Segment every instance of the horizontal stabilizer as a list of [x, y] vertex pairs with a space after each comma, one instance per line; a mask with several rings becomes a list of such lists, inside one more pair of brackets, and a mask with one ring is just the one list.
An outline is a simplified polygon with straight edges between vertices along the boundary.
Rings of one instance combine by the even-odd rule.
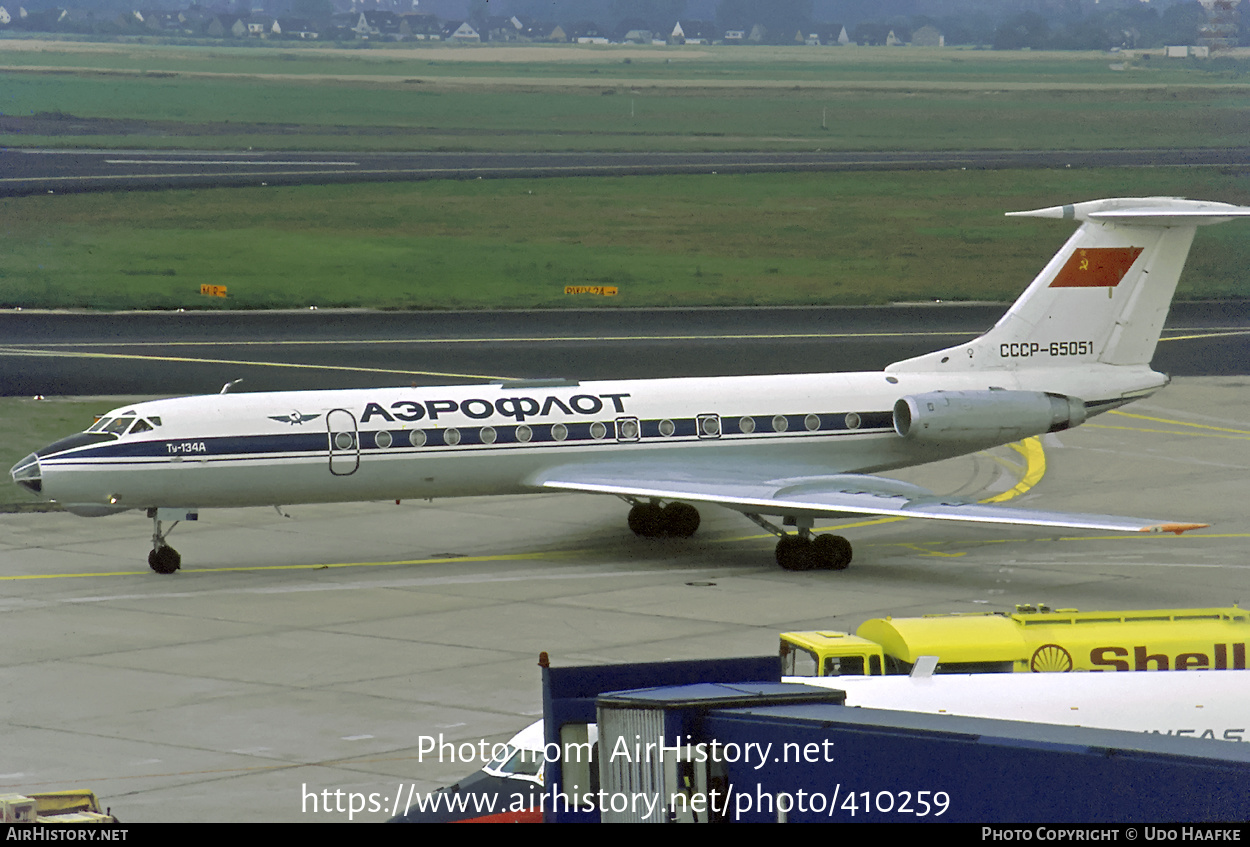
[[1099, 200], [1027, 211], [1005, 213], [1010, 217], [1034, 217], [1084, 221], [1129, 223], [1141, 226], [1205, 225], [1225, 222], [1234, 218], [1250, 216], [1250, 208], [1217, 202], [1194, 201], [1181, 198], [1154, 197], [1150, 198], [1119, 198]]

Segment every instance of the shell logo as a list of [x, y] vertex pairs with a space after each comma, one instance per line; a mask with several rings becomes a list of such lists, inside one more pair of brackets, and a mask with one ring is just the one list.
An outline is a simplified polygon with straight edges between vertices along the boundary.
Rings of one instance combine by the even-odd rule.
[[1072, 658], [1068, 651], [1060, 645], [1054, 644], [1046, 644], [1036, 650], [1030, 660], [1030, 671], [1037, 673], [1071, 672], [1074, 666]]

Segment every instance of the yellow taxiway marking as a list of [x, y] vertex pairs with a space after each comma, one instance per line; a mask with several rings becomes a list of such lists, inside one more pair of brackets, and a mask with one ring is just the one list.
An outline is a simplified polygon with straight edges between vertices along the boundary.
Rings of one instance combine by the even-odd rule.
[[[859, 545], [869, 547], [881, 547], [900, 546], [906, 548], [915, 548], [926, 544], [935, 546], [958, 545], [976, 546], [992, 544], [1028, 544], [1038, 542], [1077, 542], [1114, 541], [1118, 542], [1149, 539], [1174, 539], [1179, 537], [1169, 533], [1126, 533], [1114, 535], [1065, 536], [1047, 536], [1040, 538], [1015, 537], [1011, 538], [910, 543], [883, 541]], [[1190, 534], [1186, 533], [1183, 540], [1245, 539], [1250, 537], [1250, 533], [1213, 533]], [[1208, 567], [1227, 567], [1229, 566], [1216, 564]], [[965, 555], [961, 554], [932, 554], [935, 555]]]
[[397, 345], [509, 343], [596, 342], [741, 340], [765, 340], [936, 337], [970, 337], [973, 333], [954, 331], [893, 331], [889, 332], [756, 333], [641, 335], [547, 336], [522, 336], [426, 338], [303, 340], [295, 339], [257, 341], [251, 340], [211, 341], [146, 341], [50, 342], [26, 346], [42, 349], [108, 347], [216, 347], [276, 346]]
[[[813, 526], [811, 531], [815, 533], [866, 527], [911, 519], [903, 516], [887, 516], [855, 522], [842, 523], [819, 527]], [[714, 539], [714, 543], [732, 543], [756, 540], [775, 539], [775, 535], [771, 533], [757, 533], [753, 534]]]
[[[425, 339], [368, 339], [244, 341], [96, 342], [57, 342], [16, 347], [0, 347], [0, 354], [13, 356], [87, 358], [225, 365], [244, 367], [266, 367], [430, 377], [507, 382], [521, 378], [495, 375], [361, 367], [342, 365], [146, 355], [137, 354], [84, 352], [81, 348], [111, 347], [230, 347], [367, 345], [406, 344], [411, 345], [444, 344], [588, 342], [831, 339], [862, 338], [971, 337], [972, 333], [961, 331], [892, 331], [886, 332], [712, 334], [631, 335], [603, 336], [537, 336], [458, 337]], [[1209, 332], [1163, 338], [1162, 341], [1194, 339], [1250, 334], [1250, 330]]]
[[1240, 435], [1250, 435], [1250, 430], [1221, 427], [1139, 414], [1113, 410], [1108, 414], [1160, 423], [1194, 428], [1213, 430], [1218, 432], [1233, 433]]
[[1038, 437], [1033, 437], [1010, 444], [1011, 448], [1021, 454], [1025, 461], [1025, 471], [1019, 483], [1012, 489], [979, 501], [981, 503], [995, 503], [1008, 501], [1024, 494], [1040, 482], [1046, 471], [1046, 462], [1044, 450]]
[[[498, 561], [515, 561], [557, 559], [579, 554], [588, 551], [568, 550], [513, 554], [502, 554], [479, 556], [439, 556], [421, 559], [368, 562], [340, 563], [316, 563], [289, 565], [232, 566], [211, 568], [198, 568], [182, 572], [186, 575], [248, 571], [320, 570], [365, 567], [382, 567], [433, 564], [452, 562], [476, 563]], [[150, 574], [149, 569], [131, 571], [20, 575], [0, 576], [0, 581], [143, 575]]]
[[1192, 437], [1206, 437], [1239, 440], [1250, 440], [1250, 433], [1240, 435], [1200, 432], [1181, 430], [1172, 430], [1144, 427], [1120, 426], [1105, 424], [1085, 424], [1088, 428], [1097, 429], [1124, 430], [1128, 431], [1180, 435]]
[[110, 359], [221, 365], [339, 371], [433, 377], [442, 377], [491, 381], [511, 381], [518, 378], [493, 375], [357, 367], [341, 365], [257, 361], [112, 353], [99, 353], [68, 351], [56, 352], [18, 348], [0, 347], [0, 354], [6, 355], [40, 357]]
[[[31, 349], [50, 350], [61, 348], [126, 347], [238, 347], [376, 345], [404, 345], [502, 343], [673, 341], [742, 340], [778, 340], [878, 338], [971, 337], [976, 333], [969, 331], [889, 331], [883, 332], [744, 333], [639, 335], [549, 336], [482, 336], [435, 338], [355, 339], [313, 339], [202, 341], [131, 341], [53, 342], [25, 345]], [[1161, 341], [1188, 340], [1250, 334], [1250, 329], [1210, 332], [1160, 338]]]
[[1244, 335], [1250, 334], [1250, 330], [1213, 330], [1213, 331], [1184, 335], [1161, 337], [1159, 341], [1192, 340], [1197, 340], [1202, 339]]
[[955, 558], [968, 555], [966, 551], [947, 553], [926, 549], [922, 543], [901, 543], [897, 545], [914, 551], [923, 556], [947, 558]]
[[[390, 567], [453, 563], [480, 563], [501, 561], [556, 560], [600, 552], [593, 549], [574, 549], [515, 554], [502, 554], [478, 556], [441, 556], [419, 559], [345, 563], [313, 563], [293, 565], [258, 565], [254, 566], [198, 567], [180, 572], [184, 577], [229, 572], [248, 572]], [[967, 552], [947, 553], [929, 549], [924, 546], [1010, 544], [1031, 543], [1035, 542], [1116, 541], [1169, 538], [1168, 533], [1127, 533], [1115, 535], [1062, 536], [1039, 539], [1019, 537], [965, 541], [901, 542], [882, 541], [861, 545], [872, 547], [898, 546], [917, 551], [920, 555], [953, 558], [967, 555]], [[130, 576], [150, 576], [151, 570], [145, 569], [129, 571], [0, 576], [0, 582], [7, 581]], [[822, 531], [868, 526], [910, 519], [905, 517], [888, 517], [873, 520], [818, 528]], [[1250, 533], [1185, 534], [1185, 540], [1250, 539]], [[774, 538], [771, 534], [713, 539], [711, 543], [739, 542]], [[712, 568], [699, 568], [694, 572], [704, 572]]]

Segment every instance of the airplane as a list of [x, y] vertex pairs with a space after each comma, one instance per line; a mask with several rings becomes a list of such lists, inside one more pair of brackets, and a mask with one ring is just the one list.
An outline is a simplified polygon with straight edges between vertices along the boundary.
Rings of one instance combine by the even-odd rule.
[[199, 509], [482, 495], [577, 492], [614, 495], [629, 503], [628, 526], [642, 537], [690, 537], [701, 523], [696, 505], [717, 505], [738, 511], [777, 537], [776, 561], [784, 570], [845, 569], [853, 556], [850, 542], [838, 535], [812, 535], [815, 518], [873, 515], [1138, 532], [1183, 532], [1206, 524], [1031, 510], [938, 497], [918, 486], [872, 474], [932, 462], [1079, 425], [1090, 417], [1152, 394], [1170, 381], [1149, 366], [1197, 226], [1250, 216], [1250, 207], [1166, 197], [1102, 199], [1011, 214], [1078, 222], [1080, 226], [993, 328], [971, 341], [889, 365], [879, 372], [594, 381], [524, 381], [445, 387], [227, 393], [143, 402], [110, 411], [87, 429], [31, 453], [10, 469], [14, 482], [78, 515], [96, 516], [140, 508], [154, 521], [149, 566], [158, 573], [174, 573], [182, 559], [166, 538], [181, 520], [197, 519]]

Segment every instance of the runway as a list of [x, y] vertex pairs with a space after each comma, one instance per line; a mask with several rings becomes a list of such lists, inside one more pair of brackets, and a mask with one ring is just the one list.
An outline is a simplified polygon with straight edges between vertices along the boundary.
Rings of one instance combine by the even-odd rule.
[[73, 192], [456, 179], [677, 174], [862, 171], [867, 170], [969, 170], [1030, 168], [1185, 167], [1240, 167], [1250, 163], [1250, 147], [1234, 148], [1145, 149], [1041, 151], [1021, 150], [925, 151], [808, 151], [800, 153], [743, 152], [629, 153], [595, 152], [479, 153], [427, 152], [225, 152], [124, 150], [0, 149], [0, 197]]
[[[1181, 378], [1154, 397], [1045, 440], [1045, 476], [1017, 502], [1031, 507], [1165, 516], [1211, 522], [1212, 528], [1177, 536], [1104, 535], [894, 520], [849, 520], [836, 523], [856, 544], [856, 561], [847, 572], [782, 572], [772, 562], [772, 539], [734, 513], [706, 508], [701, 532], [689, 541], [640, 540], [625, 529], [625, 505], [611, 497], [567, 495], [302, 507], [209, 512], [174, 531], [185, 570], [166, 578], [146, 570], [149, 522], [139, 513], [85, 520], [62, 514], [0, 515], [0, 612], [6, 649], [0, 668], [0, 729], [7, 741], [0, 792], [88, 786], [124, 821], [378, 821], [390, 815], [395, 796], [451, 783], [479, 765], [420, 752], [421, 738], [500, 742], [541, 713], [537, 652], [548, 651], [555, 665], [772, 654], [783, 628], [854, 628], [869, 616], [1008, 609], [1023, 601], [1090, 610], [1225, 605], [1250, 597], [1244, 486], [1250, 466], [1250, 410], [1243, 377]], [[1024, 472], [1020, 455], [1004, 448], [899, 475], [947, 494], [1005, 490]], [[308, 796], [327, 790], [376, 795], [380, 808], [352, 814], [310, 807]]]
[[[67, 395], [173, 395], [216, 392], [228, 381], [242, 379], [236, 391], [444, 384], [526, 378], [597, 379], [875, 370], [897, 360], [959, 343], [988, 329], [1006, 310], [1005, 304], [947, 304], [886, 307], [414, 313], [345, 312], [227, 313], [135, 313], [113, 315], [0, 311], [0, 396]], [[1177, 376], [1243, 375], [1250, 367], [1250, 303], [1175, 303], [1153, 362], [1156, 369]]]

